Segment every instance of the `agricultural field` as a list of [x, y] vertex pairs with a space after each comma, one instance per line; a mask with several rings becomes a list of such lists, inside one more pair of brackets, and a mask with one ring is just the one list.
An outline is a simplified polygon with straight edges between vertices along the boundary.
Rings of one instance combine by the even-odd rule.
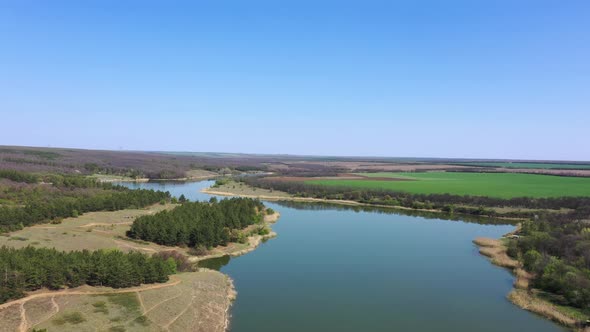
[[578, 164], [556, 163], [540, 163], [518, 162], [474, 162], [472, 163], [461, 163], [456, 165], [464, 166], [485, 167], [514, 168], [525, 169], [558, 169], [585, 170], [590, 169], [590, 164]]
[[64, 291], [54, 292], [37, 292], [32, 296], [0, 306], [0, 331], [27, 331], [33, 328], [51, 331], [110, 331], [114, 332], [135, 331], [224, 331], [229, 307], [233, 292], [230, 280], [224, 275], [216, 271], [205, 270], [198, 272], [175, 274], [168, 283], [120, 289], [84, 286]]
[[486, 196], [502, 198], [529, 197], [590, 196], [590, 178], [549, 176], [543, 175], [500, 173], [472, 173], [450, 172], [402, 173], [394, 173], [384, 172], [382, 173], [357, 173], [360, 179], [334, 179], [312, 180], [305, 181], [305, 183], [318, 185], [337, 186], [364, 189], [378, 189], [407, 192], [416, 194], [443, 193], [462, 195]]

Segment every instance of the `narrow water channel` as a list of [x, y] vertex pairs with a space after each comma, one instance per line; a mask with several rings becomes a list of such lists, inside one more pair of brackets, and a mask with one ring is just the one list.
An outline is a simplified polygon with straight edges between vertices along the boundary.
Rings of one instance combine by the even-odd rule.
[[[477, 331], [525, 332], [566, 331], [556, 324], [512, 305], [505, 297], [512, 287], [513, 277], [507, 270], [493, 266], [479, 254], [471, 240], [479, 236], [496, 238], [512, 230], [514, 226], [447, 220], [380, 211], [360, 211], [350, 208], [302, 204], [266, 203], [281, 214], [281, 219], [272, 227], [279, 236], [261, 245], [256, 251], [233, 259], [223, 258], [214, 262], [221, 271], [231, 276], [239, 293], [232, 310], [231, 332], [270, 331]], [[170, 191], [175, 196], [182, 194], [192, 200], [203, 200], [211, 197], [198, 191], [211, 185], [211, 181], [188, 183], [155, 183], [125, 184], [133, 188], [147, 188]]]

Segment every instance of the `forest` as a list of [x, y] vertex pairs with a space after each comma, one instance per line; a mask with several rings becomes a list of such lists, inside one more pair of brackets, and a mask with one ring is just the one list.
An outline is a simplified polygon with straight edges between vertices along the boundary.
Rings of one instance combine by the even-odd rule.
[[140, 208], [170, 199], [170, 194], [166, 192], [147, 190], [131, 190], [122, 186], [100, 183], [93, 179], [77, 175], [40, 175], [11, 171], [1, 171], [0, 176], [0, 232], [7, 232], [21, 229], [27, 226], [45, 222], [59, 222], [60, 218], [74, 217], [86, 212], [107, 210], [111, 211], [129, 208]]
[[[226, 168], [241, 171], [265, 169], [258, 158], [242, 156], [236, 157], [211, 154], [179, 154], [132, 151], [113, 151], [34, 147], [0, 146], [0, 169], [31, 173], [48, 173], [92, 175], [96, 174], [126, 176], [133, 178], [168, 179], [182, 178], [187, 176], [188, 171], [198, 169], [206, 169], [212, 171], [218, 171]], [[264, 160], [272, 160], [271, 157]]]
[[155, 255], [150, 256], [137, 252], [124, 253], [117, 250], [110, 250], [61, 252], [54, 249], [28, 247], [17, 249], [1, 246], [0, 251], [0, 269], [2, 276], [0, 280], [0, 303], [25, 296], [25, 292], [46, 288], [53, 290], [80, 286], [85, 284], [93, 286], [106, 286], [116, 288], [128, 287], [151, 283], [160, 283], [168, 281], [170, 274], [176, 273], [176, 261], [172, 258], [167, 258]]
[[534, 274], [533, 287], [555, 294], [550, 300], [559, 304], [581, 308], [586, 314], [590, 314], [590, 226], [588, 222], [590, 215], [590, 206], [586, 206], [575, 211], [566, 214], [545, 216], [540, 216], [538, 220], [532, 220], [524, 223], [520, 232], [520, 238], [511, 241], [508, 248], [508, 254], [522, 261], [526, 270]]
[[152, 215], [141, 216], [135, 220], [127, 234], [131, 238], [154, 242], [162, 245], [173, 246], [204, 247], [210, 248], [219, 245], [225, 245], [237, 236], [235, 230], [239, 230], [262, 220], [262, 212], [265, 206], [258, 200], [247, 198], [232, 198], [218, 201], [214, 198], [209, 202], [187, 202], [169, 211], [162, 211]]

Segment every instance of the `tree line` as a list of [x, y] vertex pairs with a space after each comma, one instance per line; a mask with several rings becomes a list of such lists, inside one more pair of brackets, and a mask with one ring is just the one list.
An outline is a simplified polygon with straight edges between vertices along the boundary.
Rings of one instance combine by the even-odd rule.
[[169, 199], [169, 193], [165, 192], [140, 189], [142, 190], [109, 191], [95, 194], [89, 197], [58, 197], [48, 201], [34, 200], [29, 202], [23, 207], [0, 207], [0, 232], [5, 232], [19, 230], [25, 227], [61, 218], [76, 217], [80, 214], [95, 211], [114, 211], [129, 208], [138, 208], [157, 203], [165, 199]]
[[[266, 189], [283, 191], [298, 197], [307, 197], [340, 200], [350, 200], [368, 204], [378, 205], [401, 206], [416, 209], [436, 209], [451, 213], [455, 212], [474, 215], [499, 216], [498, 212], [492, 208], [497, 207], [508, 207], [532, 209], [549, 209], [558, 210], [564, 208], [573, 210], [590, 205], [590, 197], [565, 197], [543, 198], [517, 197], [508, 199], [482, 196], [466, 196], [447, 194], [417, 194], [387, 190], [350, 188], [345, 186], [340, 187], [315, 185], [294, 181], [276, 181], [271, 178], [244, 177], [235, 179], [244, 182], [249, 185]], [[501, 216], [505, 217], [532, 218], [538, 211], [505, 211]]]
[[582, 309], [586, 314], [590, 314], [590, 225], [588, 221], [590, 217], [590, 206], [585, 206], [574, 211], [557, 215], [540, 216], [538, 220], [525, 221], [520, 232], [521, 237], [510, 242], [508, 249], [508, 254], [522, 261], [525, 269], [533, 274], [533, 287], [555, 294], [553, 301], [559, 304], [572, 306]]
[[150, 256], [137, 252], [124, 253], [118, 250], [78, 251], [68, 252], [58, 251], [54, 249], [28, 247], [17, 249], [1, 246], [0, 251], [0, 303], [25, 296], [25, 292], [37, 290], [45, 287], [54, 290], [80, 286], [85, 284], [93, 286], [106, 286], [116, 288], [131, 287], [151, 283], [160, 283], [168, 281], [169, 275], [176, 272], [176, 261], [172, 258], [165, 258], [156, 255]]
[[125, 187], [102, 183], [90, 178], [74, 175], [62, 175], [52, 174], [44, 176], [12, 171], [1, 171], [0, 176], [9, 180], [3, 180], [0, 184], [0, 233], [22, 229], [24, 227], [40, 223], [58, 220], [61, 218], [76, 217], [80, 214], [93, 211], [111, 211], [129, 208], [139, 208], [170, 199], [170, 194], [165, 192], [141, 189], [132, 190]]
[[238, 235], [234, 232], [261, 221], [264, 206], [259, 200], [247, 198], [232, 198], [219, 201], [213, 199], [209, 202], [188, 202], [169, 211], [161, 211], [156, 214], [138, 217], [133, 223], [127, 234], [130, 237], [169, 246], [212, 247], [219, 245], [226, 245]]

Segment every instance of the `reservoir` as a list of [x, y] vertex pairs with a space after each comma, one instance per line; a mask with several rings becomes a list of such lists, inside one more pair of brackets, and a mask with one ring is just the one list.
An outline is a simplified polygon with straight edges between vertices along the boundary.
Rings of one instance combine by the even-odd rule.
[[[264, 202], [268, 206], [281, 213], [281, 219], [272, 227], [278, 236], [265, 242], [253, 252], [231, 259], [223, 258], [213, 262], [221, 271], [233, 278], [238, 295], [232, 309], [231, 332], [296, 331], [481, 331], [522, 332], [567, 331], [558, 325], [511, 304], [505, 297], [511, 291], [514, 278], [509, 271], [495, 266], [479, 253], [472, 240], [477, 237], [498, 238], [514, 229], [513, 225], [489, 224], [474, 221], [444, 220], [443, 216], [408, 215], [394, 210], [366, 210], [340, 206]], [[191, 200], [208, 200], [211, 196], [199, 191], [212, 185], [212, 181], [182, 183], [158, 182], [124, 184], [129, 187], [169, 191], [174, 196], [184, 195]]]

